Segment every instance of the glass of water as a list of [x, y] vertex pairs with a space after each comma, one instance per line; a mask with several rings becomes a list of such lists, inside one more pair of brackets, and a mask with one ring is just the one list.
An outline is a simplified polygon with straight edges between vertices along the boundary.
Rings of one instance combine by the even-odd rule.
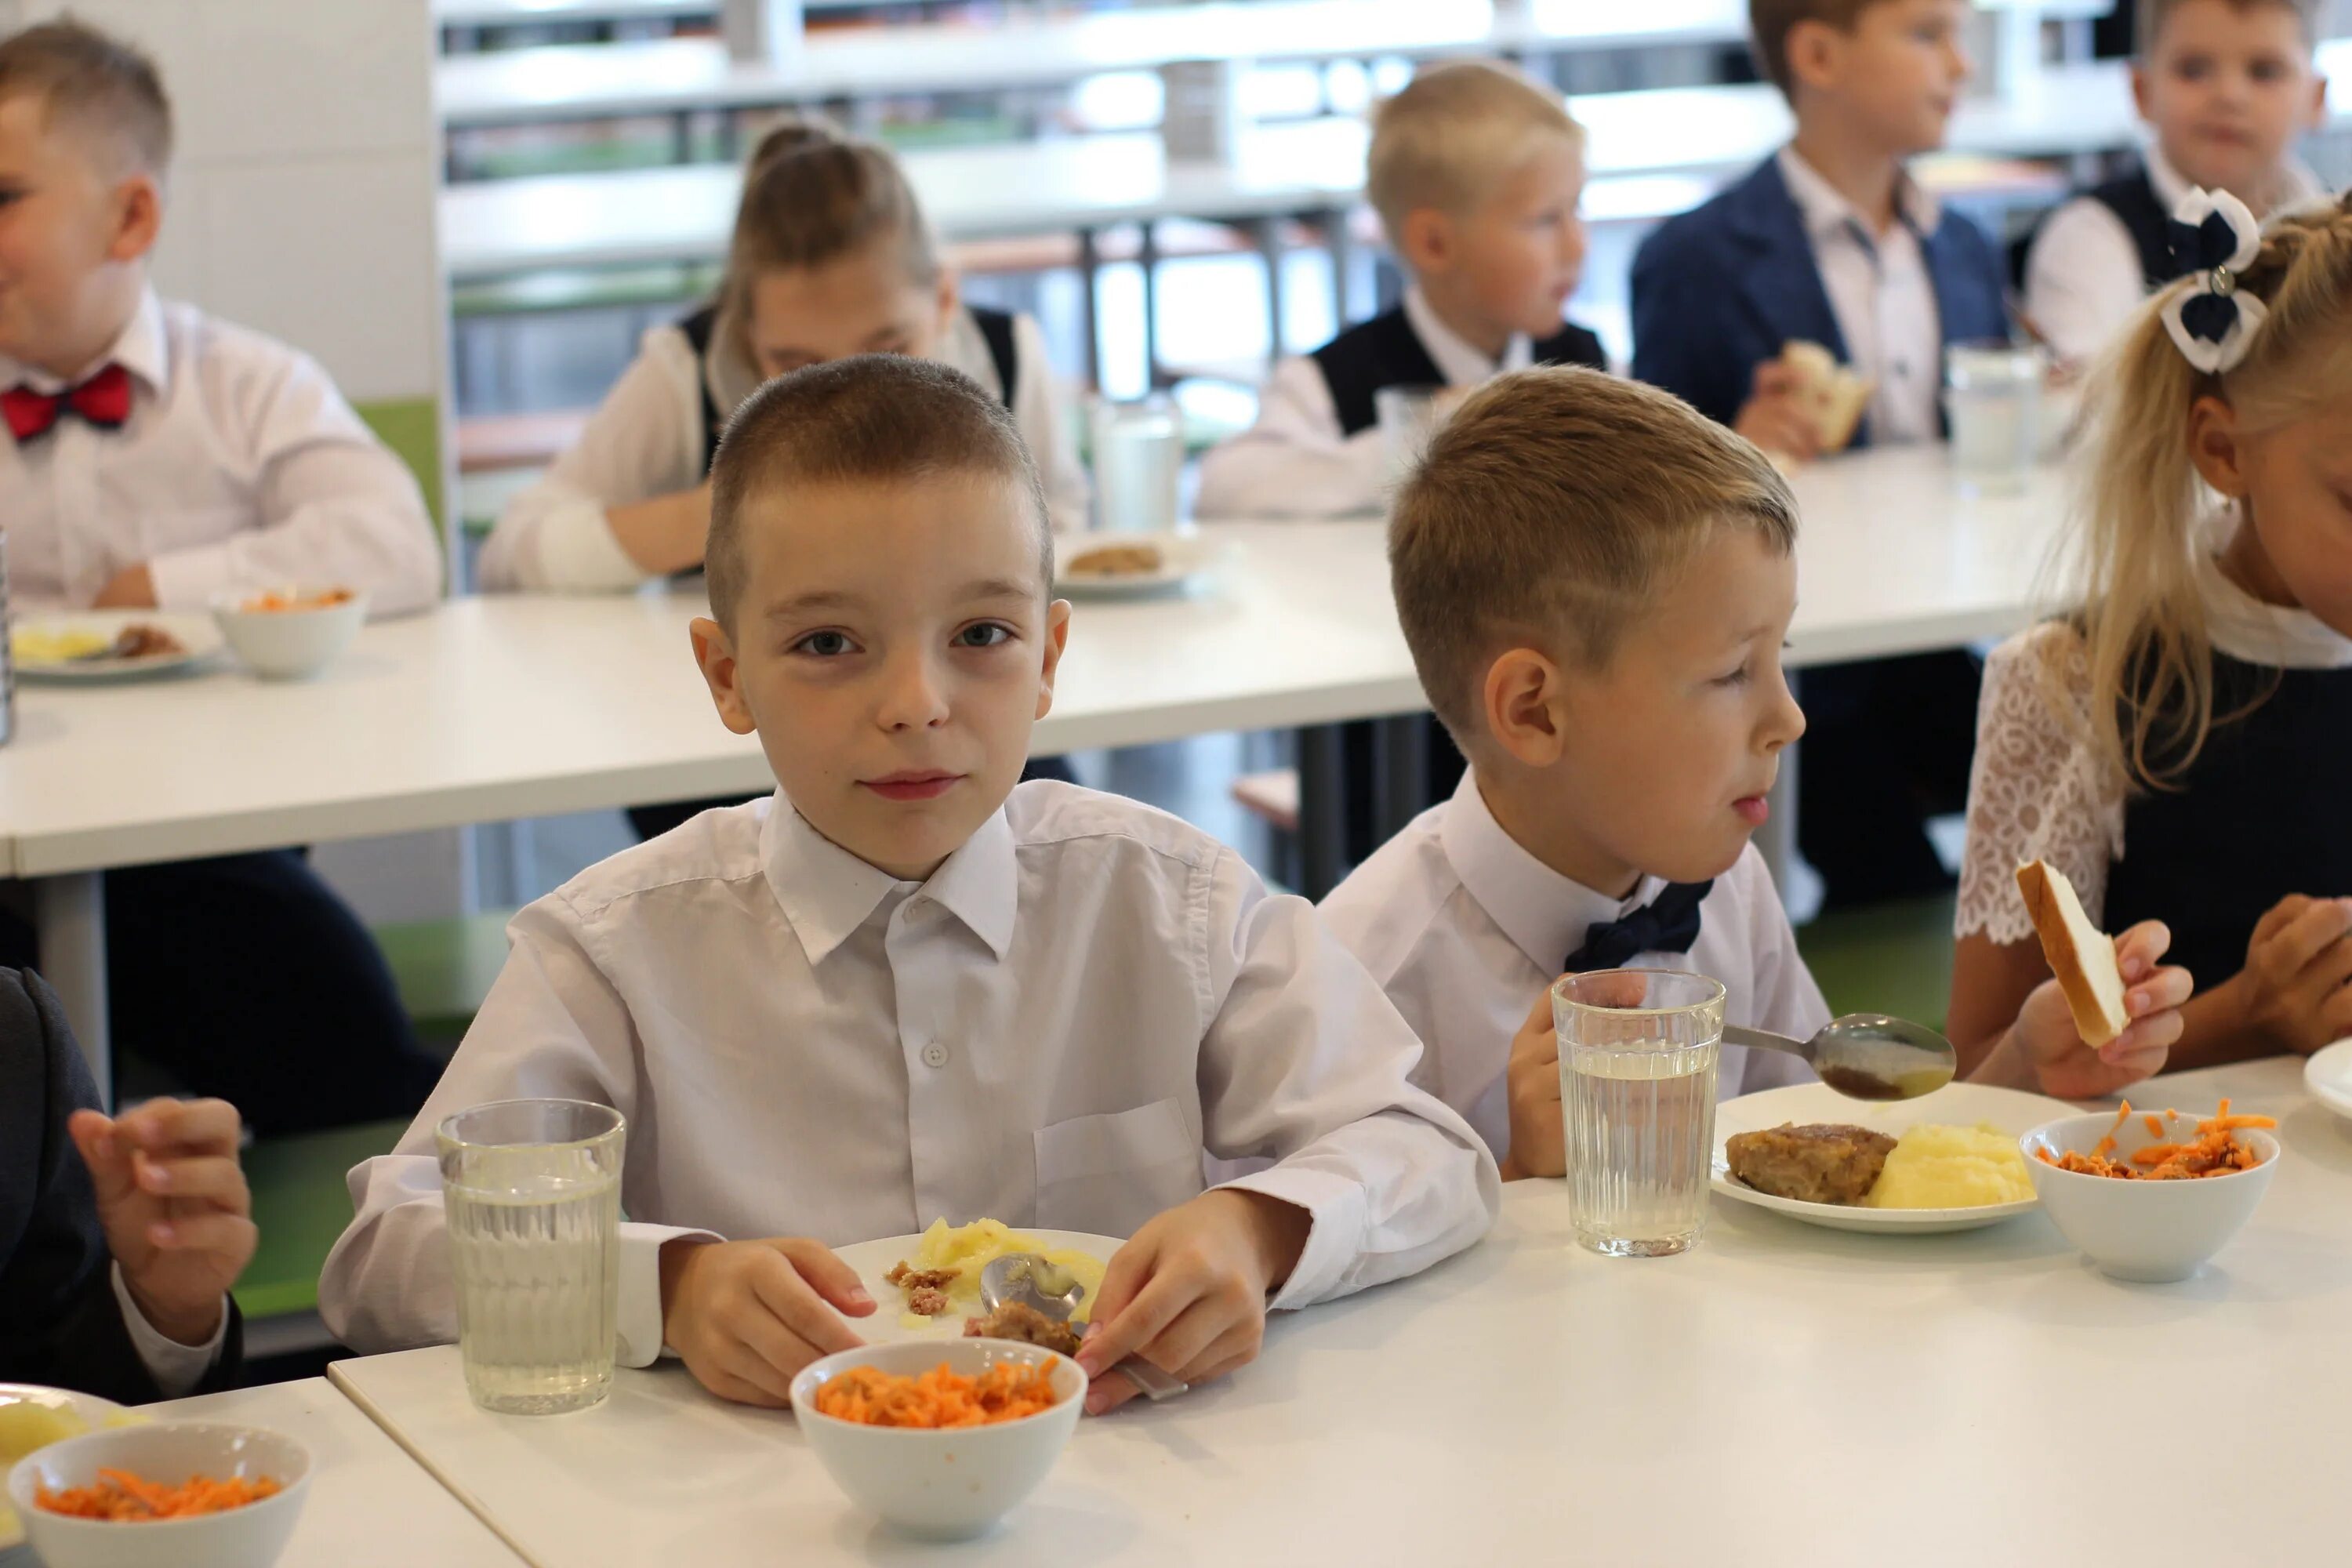
[[1699, 1240], [1706, 1218], [1719, 1048], [1725, 1019], [1725, 986], [1703, 975], [1674, 971], [1612, 970], [1566, 976], [1552, 988], [1559, 1058], [1573, 1232], [1580, 1245], [1608, 1256], [1651, 1257], [1683, 1252]]
[[2012, 492], [2022, 489], [2041, 447], [2042, 398], [2051, 363], [2045, 352], [2036, 347], [1956, 345], [1946, 353], [1946, 405], [1953, 461], [1964, 483], [1984, 492]]
[[1180, 481], [1184, 452], [1181, 416], [1173, 400], [1162, 394], [1130, 402], [1098, 400], [1091, 407], [1091, 433], [1098, 528], [1119, 532], [1171, 532], [1179, 527]]
[[436, 1130], [459, 1321], [461, 1360], [469, 1394], [479, 1407], [502, 1414], [545, 1415], [584, 1409], [602, 1402], [611, 1388], [616, 1342], [619, 1198], [625, 1127], [620, 1112], [604, 1105], [564, 1100], [520, 1100], [487, 1104], [450, 1115]]

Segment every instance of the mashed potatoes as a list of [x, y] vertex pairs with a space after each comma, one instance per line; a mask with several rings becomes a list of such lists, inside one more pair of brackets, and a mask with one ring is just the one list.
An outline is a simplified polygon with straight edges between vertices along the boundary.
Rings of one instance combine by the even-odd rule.
[[1866, 1206], [1888, 1209], [1961, 1208], [2031, 1200], [2035, 1191], [2016, 1139], [1987, 1124], [1972, 1128], [1924, 1124], [1904, 1131], [1864, 1202]]
[[[992, 1259], [1014, 1253], [1034, 1253], [1070, 1272], [1086, 1291], [1072, 1317], [1072, 1322], [1087, 1322], [1093, 1303], [1101, 1291], [1107, 1262], [1079, 1250], [1050, 1248], [1034, 1237], [1015, 1232], [998, 1221], [984, 1218], [959, 1227], [950, 1227], [943, 1219], [936, 1222], [924, 1235], [908, 1266], [919, 1271], [955, 1269], [958, 1277], [948, 1286], [951, 1318], [961, 1318], [981, 1311], [980, 1287], [982, 1270]], [[908, 1326], [926, 1325], [929, 1321], [913, 1317]]]

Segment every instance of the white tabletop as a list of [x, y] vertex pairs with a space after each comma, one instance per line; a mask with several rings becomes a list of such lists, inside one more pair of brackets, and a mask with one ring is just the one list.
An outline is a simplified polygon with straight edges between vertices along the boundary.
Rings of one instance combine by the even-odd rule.
[[153, 1420], [204, 1420], [268, 1427], [299, 1440], [310, 1448], [315, 1467], [302, 1516], [278, 1568], [520, 1568], [521, 1560], [353, 1403], [320, 1377], [145, 1406], [140, 1413]]
[[[39, 876], [197, 856], [772, 787], [758, 745], [722, 728], [691, 661], [686, 626], [701, 604], [693, 591], [606, 598], [506, 597], [459, 599], [425, 616], [369, 626], [341, 661], [310, 683], [263, 684], [226, 668], [191, 679], [92, 689], [19, 685], [16, 736], [0, 753], [0, 838], [14, 875]], [[1054, 711], [1035, 732], [1039, 753], [1161, 742], [1198, 733], [1320, 723], [1420, 710], [1423, 699], [1392, 610], [1379, 521], [1331, 523], [1214, 522], [1206, 529], [1227, 547], [1214, 580], [1192, 598], [1078, 607]], [[1790, 658], [1800, 664], [1941, 647], [2015, 629], [2032, 616], [2042, 561], [2063, 504], [2056, 475], [2043, 470], [2020, 497], [1973, 500], [1952, 484], [1941, 447], [1865, 454], [1819, 466], [1801, 476], [1801, 602]]]
[[1492, 1237], [1430, 1274], [1277, 1322], [1262, 1362], [1223, 1386], [1082, 1426], [1056, 1469], [998, 1536], [961, 1549], [921, 1549], [895, 1539], [835, 1492], [785, 1416], [720, 1405], [676, 1368], [625, 1373], [605, 1407], [555, 1422], [488, 1416], [469, 1405], [451, 1348], [336, 1363], [333, 1379], [484, 1510], [540, 1568], [598, 1568], [665, 1560], [708, 1565], [916, 1561], [995, 1563], [1517, 1563], [1815, 1564], [2163, 1562], [2317, 1563], [2341, 1554], [2341, 1429], [2352, 1386], [2341, 1335], [2352, 1305], [2352, 1138], [2300, 1090], [2298, 1059], [2180, 1077], [2135, 1097], [2190, 1110], [2230, 1093], [2242, 1109], [2279, 1115], [2285, 1152], [2273, 1188], [2247, 1228], [2195, 1279], [2173, 1286], [2120, 1286], [2086, 1267], [2039, 1213], [1969, 1235], [1909, 1238], [1832, 1233], [1718, 1199], [1703, 1246], [1675, 1260], [1604, 1260], [1572, 1247], [1560, 1183], [1512, 1184]]

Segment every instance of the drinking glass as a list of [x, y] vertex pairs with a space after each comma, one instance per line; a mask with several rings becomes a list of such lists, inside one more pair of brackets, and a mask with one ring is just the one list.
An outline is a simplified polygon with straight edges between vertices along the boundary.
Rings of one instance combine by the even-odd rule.
[[1947, 352], [1946, 405], [1953, 461], [1964, 483], [1983, 492], [2013, 492], [2022, 489], [2040, 448], [2041, 399], [2051, 364], [2047, 353], [2037, 347], [1957, 345]]
[[619, 1196], [625, 1130], [622, 1114], [608, 1106], [566, 1100], [519, 1100], [487, 1104], [447, 1116], [436, 1130], [459, 1321], [459, 1347], [467, 1389], [478, 1406], [507, 1414], [542, 1415], [585, 1409], [602, 1401], [611, 1390], [616, 1342]]
[[1559, 1046], [1573, 1233], [1580, 1246], [1608, 1256], [1652, 1257], [1680, 1253], [1698, 1242], [1706, 1218], [1719, 1048], [1725, 1019], [1725, 986], [1704, 975], [1675, 971], [1611, 970], [1566, 976], [1551, 990]]
[[1097, 401], [1091, 410], [1093, 458], [1098, 528], [1119, 532], [1170, 532], [1179, 527], [1179, 488], [1184, 448], [1181, 417], [1172, 399], [1157, 394], [1135, 402]]
[[1374, 395], [1377, 422], [1381, 434], [1391, 483], [1401, 483], [1423, 456], [1438, 426], [1443, 422], [1441, 395], [1444, 389], [1432, 385], [1401, 385], [1379, 389]]

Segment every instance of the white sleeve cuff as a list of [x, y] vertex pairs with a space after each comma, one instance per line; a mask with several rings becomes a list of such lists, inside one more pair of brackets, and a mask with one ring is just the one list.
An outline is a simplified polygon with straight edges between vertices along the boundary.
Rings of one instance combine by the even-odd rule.
[[1307, 1306], [1336, 1291], [1360, 1251], [1365, 1218], [1364, 1193], [1358, 1182], [1328, 1172], [1280, 1163], [1223, 1184], [1227, 1189], [1253, 1192], [1296, 1205], [1310, 1215], [1309, 1235], [1289, 1275], [1267, 1304], [1272, 1310]]
[[150, 1323], [130, 1293], [119, 1263], [110, 1266], [110, 1282], [132, 1344], [153, 1379], [163, 1397], [172, 1399], [190, 1394], [217, 1360], [226, 1342], [229, 1316], [228, 1303], [224, 1297], [221, 1319], [208, 1342], [199, 1346], [186, 1346], [165, 1336]]
[[619, 1229], [618, 1302], [616, 1315], [618, 1363], [631, 1367], [646, 1367], [659, 1359], [664, 1349], [663, 1315], [660, 1295], [660, 1250], [670, 1240], [691, 1237], [717, 1243], [725, 1239], [715, 1233], [691, 1228], [624, 1221]]
[[175, 612], [204, 612], [210, 609], [213, 598], [236, 584], [230, 545], [226, 542], [184, 548], [156, 555], [146, 563], [159, 609]]

